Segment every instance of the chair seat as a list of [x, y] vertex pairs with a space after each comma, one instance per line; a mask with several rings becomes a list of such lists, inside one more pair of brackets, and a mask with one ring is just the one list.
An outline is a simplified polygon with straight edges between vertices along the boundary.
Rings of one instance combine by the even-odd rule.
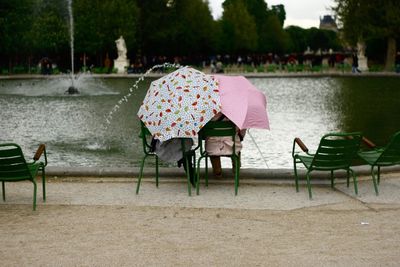
[[326, 165], [327, 166], [312, 166], [313, 158], [314, 160], [314, 155], [309, 156], [307, 155], [296, 155], [297, 158], [304, 164], [307, 169], [319, 170], [321, 171], [346, 169], [347, 167], [347, 165], [339, 164], [341, 165], [336, 165], [335, 162], [332, 161], [328, 162], [327, 160]]
[[359, 157], [360, 157], [364, 160], [370, 165], [374, 165], [380, 156], [382, 155], [383, 151], [382, 149], [376, 149], [378, 150], [362, 151], [358, 152]]
[[33, 178], [35, 178], [39, 170], [40, 166], [40, 164], [36, 163], [28, 163], [28, 167], [31, 174]]
[[313, 158], [312, 156], [300, 155], [296, 155], [297, 158], [304, 164], [307, 169], [308, 169], [312, 166], [311, 165]]

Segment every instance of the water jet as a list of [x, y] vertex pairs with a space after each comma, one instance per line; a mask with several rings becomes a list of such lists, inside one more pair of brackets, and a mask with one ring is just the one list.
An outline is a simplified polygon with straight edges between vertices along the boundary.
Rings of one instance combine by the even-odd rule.
[[68, 10], [69, 14], [70, 30], [70, 38], [71, 58], [71, 87], [70, 85], [66, 92], [67, 93], [71, 95], [74, 94], [79, 94], [79, 90], [74, 85], [74, 30], [73, 25], [74, 27], [73, 19], [72, 4], [72, 0], [68, 0]]

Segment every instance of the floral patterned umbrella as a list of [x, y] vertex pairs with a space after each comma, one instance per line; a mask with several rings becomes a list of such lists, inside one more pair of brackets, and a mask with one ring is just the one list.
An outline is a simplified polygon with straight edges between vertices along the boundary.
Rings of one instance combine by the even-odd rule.
[[191, 138], [195, 137], [200, 129], [214, 116], [221, 111], [221, 107], [218, 86], [218, 81], [213, 77], [190, 67], [183, 67], [159, 79], [152, 82], [149, 89], [137, 114], [152, 134], [161, 141], [165, 141], [172, 138], [180, 137]]

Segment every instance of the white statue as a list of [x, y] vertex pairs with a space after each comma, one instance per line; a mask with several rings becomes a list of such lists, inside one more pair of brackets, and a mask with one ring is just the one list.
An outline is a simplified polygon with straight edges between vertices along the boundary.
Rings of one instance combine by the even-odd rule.
[[116, 68], [118, 73], [123, 74], [121, 73], [126, 73], [127, 69], [129, 66], [129, 59], [127, 59], [127, 50], [125, 41], [123, 37], [121, 35], [120, 38], [115, 41], [117, 49], [118, 54], [118, 58], [114, 60], [114, 68]]
[[357, 49], [358, 55], [356, 55], [360, 58], [365, 57], [365, 51], [366, 47], [364, 42], [358, 42], [357, 45]]
[[116, 60], [126, 60], [127, 56], [127, 50], [125, 41], [123, 37], [121, 35], [120, 38], [115, 41], [118, 53], [118, 59]]
[[366, 56], [365, 57], [365, 53], [366, 47], [365, 42], [361, 41], [360, 40], [357, 44], [357, 52], [359, 69], [362, 71], [368, 71], [368, 60]]

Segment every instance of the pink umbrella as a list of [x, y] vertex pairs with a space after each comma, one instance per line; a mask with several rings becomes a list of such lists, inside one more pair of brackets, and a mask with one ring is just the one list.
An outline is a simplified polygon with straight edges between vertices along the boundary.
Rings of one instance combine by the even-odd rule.
[[221, 112], [234, 123], [240, 129], [256, 128], [263, 129], [269, 129], [269, 122], [266, 107], [266, 96], [253, 85], [243, 76], [233, 76], [215, 75], [219, 84], [219, 92], [221, 104]]

